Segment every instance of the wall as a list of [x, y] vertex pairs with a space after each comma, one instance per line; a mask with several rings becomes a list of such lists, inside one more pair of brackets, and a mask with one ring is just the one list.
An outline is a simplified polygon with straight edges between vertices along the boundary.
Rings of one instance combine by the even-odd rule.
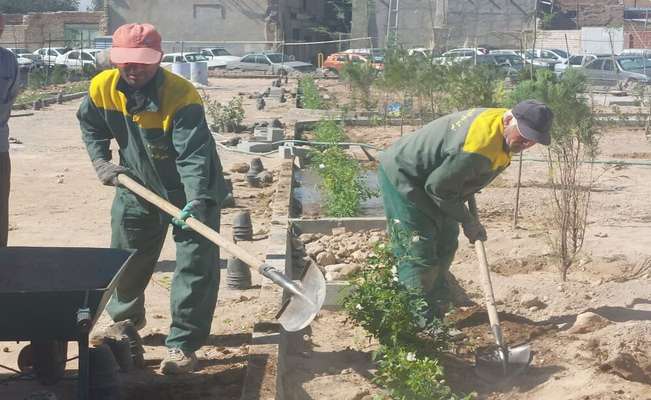
[[[274, 32], [267, 32], [265, 21], [268, 9], [268, 0], [226, 0], [220, 1], [192, 0], [109, 0], [108, 21], [109, 35], [118, 27], [126, 23], [153, 23], [160, 33], [168, 48], [176, 47], [172, 50], [180, 50], [180, 45], [173, 46], [173, 42], [190, 41], [216, 42], [221, 41], [272, 41], [276, 39]], [[239, 44], [224, 46], [237, 53], [261, 50], [265, 48], [265, 44]], [[193, 45], [188, 42], [184, 50]], [[195, 44], [199, 47], [203, 44]]]
[[644, 23], [627, 22], [624, 27], [624, 48], [642, 48], [651, 49], [651, 23], [647, 24], [646, 29]]
[[[463, 46], [484, 45], [499, 47], [519, 47], [523, 31], [531, 30], [532, 16], [536, 0], [413, 0], [401, 0], [399, 8], [398, 42], [408, 47], [428, 47], [447, 48]], [[389, 0], [374, 0], [377, 31], [377, 45], [384, 46], [387, 29]], [[363, 31], [354, 32], [361, 35]], [[367, 0], [356, 0], [361, 3]], [[369, 28], [368, 33], [374, 33]]]
[[[100, 29], [101, 23], [104, 16], [103, 12], [53, 12], [51, 13], [31, 13], [23, 15], [8, 15], [7, 22], [3, 36], [0, 39], [0, 44], [7, 47], [25, 47], [30, 49], [34, 49], [47, 46], [50, 40], [52, 41], [52, 46], [62, 46], [64, 41], [65, 24], [94, 24]], [[22, 22], [19, 24], [13, 24], [18, 21]]]
[[577, 24], [579, 27], [590, 26], [620, 25], [624, 22], [623, 21], [624, 4], [623, 0], [559, 0], [556, 2], [562, 11], [577, 11]]
[[541, 30], [537, 32], [536, 41], [536, 48], [558, 48], [567, 51], [568, 47], [571, 54], [579, 54], [583, 53], [583, 45], [582, 41], [581, 30]]

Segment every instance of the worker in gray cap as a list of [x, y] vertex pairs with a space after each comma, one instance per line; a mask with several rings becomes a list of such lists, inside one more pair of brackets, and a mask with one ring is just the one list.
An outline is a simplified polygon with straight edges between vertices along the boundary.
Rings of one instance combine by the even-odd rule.
[[477, 108], [451, 114], [433, 121], [414, 133], [404, 136], [381, 154], [378, 175], [393, 253], [398, 258], [397, 277], [406, 287], [419, 289], [429, 306], [427, 318], [442, 317], [447, 309], [449, 298], [446, 276], [458, 245], [459, 223], [471, 243], [487, 239], [486, 230], [464, 204], [475, 194], [487, 185], [510, 164], [512, 154], [519, 153], [537, 143], [549, 146], [553, 113], [545, 104], [535, 100], [525, 100], [511, 109], [499, 108]]

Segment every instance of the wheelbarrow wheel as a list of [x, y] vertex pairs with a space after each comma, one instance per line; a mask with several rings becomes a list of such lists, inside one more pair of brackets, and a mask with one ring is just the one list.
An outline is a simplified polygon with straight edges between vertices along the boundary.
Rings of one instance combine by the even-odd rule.
[[64, 375], [65, 371], [67, 357], [68, 341], [31, 341], [31, 356], [33, 364], [33, 368], [37, 380], [44, 385], [53, 385], [60, 381]]

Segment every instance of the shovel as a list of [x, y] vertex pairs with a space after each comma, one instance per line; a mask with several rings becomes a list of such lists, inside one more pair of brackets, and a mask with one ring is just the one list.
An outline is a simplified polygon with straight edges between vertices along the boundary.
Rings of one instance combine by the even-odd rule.
[[[496, 305], [483, 241], [478, 240], [474, 243], [479, 262], [479, 267], [490, 325], [497, 345], [486, 349], [477, 351], [475, 355], [475, 372], [481, 378], [491, 382], [507, 380], [525, 372], [533, 359], [533, 355], [528, 344], [524, 344], [512, 347], [508, 346], [503, 337]], [[472, 195], [468, 202], [468, 206], [472, 215], [479, 219], [475, 199]]]
[[[312, 264], [307, 268], [299, 281], [295, 282], [291, 280], [278, 270], [253, 257], [245, 250], [224, 238], [218, 233], [195, 218], [189, 217], [185, 222], [193, 230], [229, 253], [243, 261], [252, 269], [257, 269], [259, 273], [286, 290], [289, 295], [276, 317], [285, 330], [292, 332], [300, 330], [309, 325], [320, 310], [325, 299], [326, 287], [324, 276], [317, 267]], [[120, 174], [117, 178], [119, 183], [175, 218], [180, 214], [181, 210], [126, 175]]]

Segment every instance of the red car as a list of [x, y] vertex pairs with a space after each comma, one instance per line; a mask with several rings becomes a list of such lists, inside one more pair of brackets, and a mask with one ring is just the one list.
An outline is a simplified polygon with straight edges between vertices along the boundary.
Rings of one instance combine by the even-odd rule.
[[333, 72], [340, 73], [343, 67], [349, 62], [354, 63], [364, 63], [368, 64], [373, 68], [378, 70], [382, 70], [384, 65], [381, 63], [376, 63], [370, 62], [368, 56], [360, 54], [353, 53], [337, 52], [339, 53], [334, 53], [328, 56], [324, 62], [322, 68], [326, 69]]

